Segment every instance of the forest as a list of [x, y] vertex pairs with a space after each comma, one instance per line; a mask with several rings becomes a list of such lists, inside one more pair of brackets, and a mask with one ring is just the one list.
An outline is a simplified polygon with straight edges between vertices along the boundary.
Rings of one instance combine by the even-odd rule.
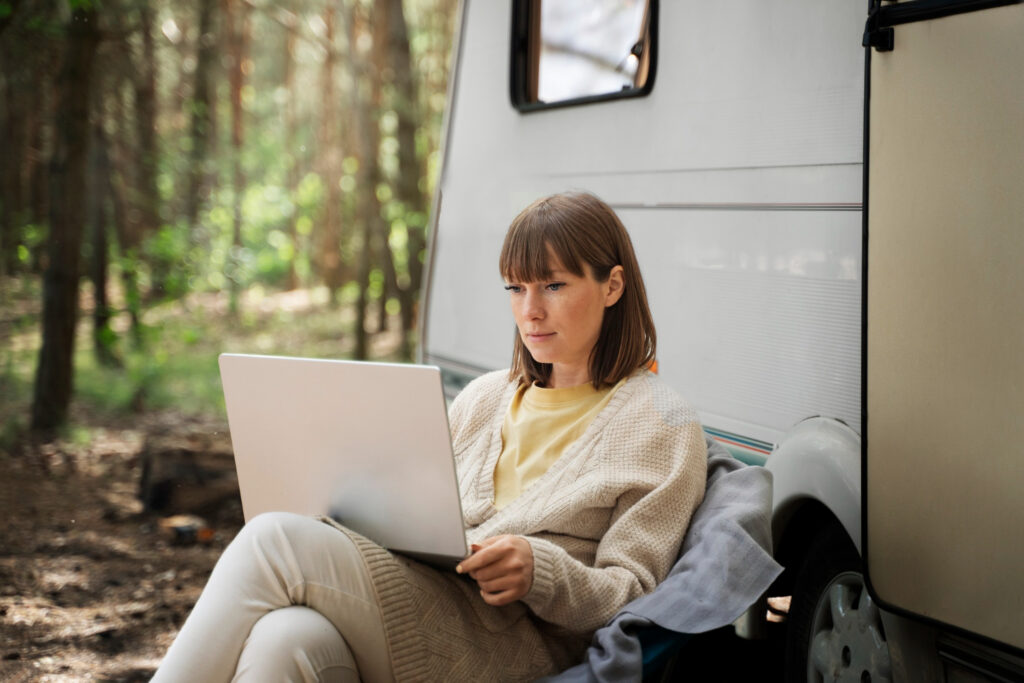
[[196, 0], [190, 4], [149, 0], [5, 0], [0, 3], [0, 129], [2, 133], [0, 216], [0, 301], [5, 403], [31, 385], [28, 428], [44, 432], [66, 424], [82, 350], [91, 346], [89, 364], [139, 374], [167, 340], [155, 318], [174, 301], [188, 309], [215, 301], [227, 318], [244, 327], [248, 307], [273, 294], [298, 291], [347, 325], [337, 333], [350, 338], [347, 355], [369, 358], [375, 337], [389, 332], [395, 358], [411, 358], [431, 196], [444, 105], [455, 0], [303, 0], [285, 6], [260, 0]]
[[[446, 97], [457, 0], [14, 0], [0, 0], [0, 512], [0, 680], [36, 680], [41, 677], [147, 680], [202, 586], [213, 562], [241, 523], [217, 363], [220, 352], [240, 352], [403, 361], [414, 359], [418, 305]], [[148, 483], [163, 460], [184, 464], [195, 496], [157, 499]]]

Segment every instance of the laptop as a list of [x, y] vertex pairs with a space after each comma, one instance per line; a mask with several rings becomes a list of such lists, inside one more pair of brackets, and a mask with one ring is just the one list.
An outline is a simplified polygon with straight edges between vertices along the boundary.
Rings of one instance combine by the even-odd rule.
[[388, 549], [449, 569], [468, 555], [461, 504], [439, 367], [430, 366], [237, 354], [221, 354], [219, 363], [245, 521], [268, 510], [330, 517]]

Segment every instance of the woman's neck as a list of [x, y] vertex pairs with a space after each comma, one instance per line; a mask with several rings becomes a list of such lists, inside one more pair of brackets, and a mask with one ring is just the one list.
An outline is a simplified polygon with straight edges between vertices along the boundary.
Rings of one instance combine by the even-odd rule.
[[591, 379], [588, 366], [565, 367], [554, 363], [548, 381], [544, 384], [548, 388], [562, 388], [576, 386], [589, 383]]

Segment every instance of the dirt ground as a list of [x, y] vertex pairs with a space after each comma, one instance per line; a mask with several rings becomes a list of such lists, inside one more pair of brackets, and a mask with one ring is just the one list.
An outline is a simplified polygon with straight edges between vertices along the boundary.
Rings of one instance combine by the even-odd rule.
[[[63, 441], [22, 444], [11, 452], [0, 451], [0, 633], [0, 681], [148, 680], [199, 594], [218, 556], [243, 523], [238, 494], [223, 496], [197, 510], [144, 511], [139, 495], [143, 450], [151, 434], [226, 433], [226, 426], [166, 414], [150, 416], [135, 424], [108, 425], [94, 429], [86, 446]], [[211, 532], [204, 542], [168, 529], [162, 522], [172, 512], [200, 514]]]

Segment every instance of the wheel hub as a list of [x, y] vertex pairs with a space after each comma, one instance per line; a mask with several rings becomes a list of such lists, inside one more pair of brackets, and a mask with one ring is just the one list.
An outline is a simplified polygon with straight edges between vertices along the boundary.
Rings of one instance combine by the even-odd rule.
[[863, 683], [890, 683], [892, 674], [890, 657], [879, 610], [865, 588], [862, 576], [859, 572], [845, 572], [838, 575], [829, 583], [816, 605], [811, 632], [810, 650], [808, 660], [808, 682]]

